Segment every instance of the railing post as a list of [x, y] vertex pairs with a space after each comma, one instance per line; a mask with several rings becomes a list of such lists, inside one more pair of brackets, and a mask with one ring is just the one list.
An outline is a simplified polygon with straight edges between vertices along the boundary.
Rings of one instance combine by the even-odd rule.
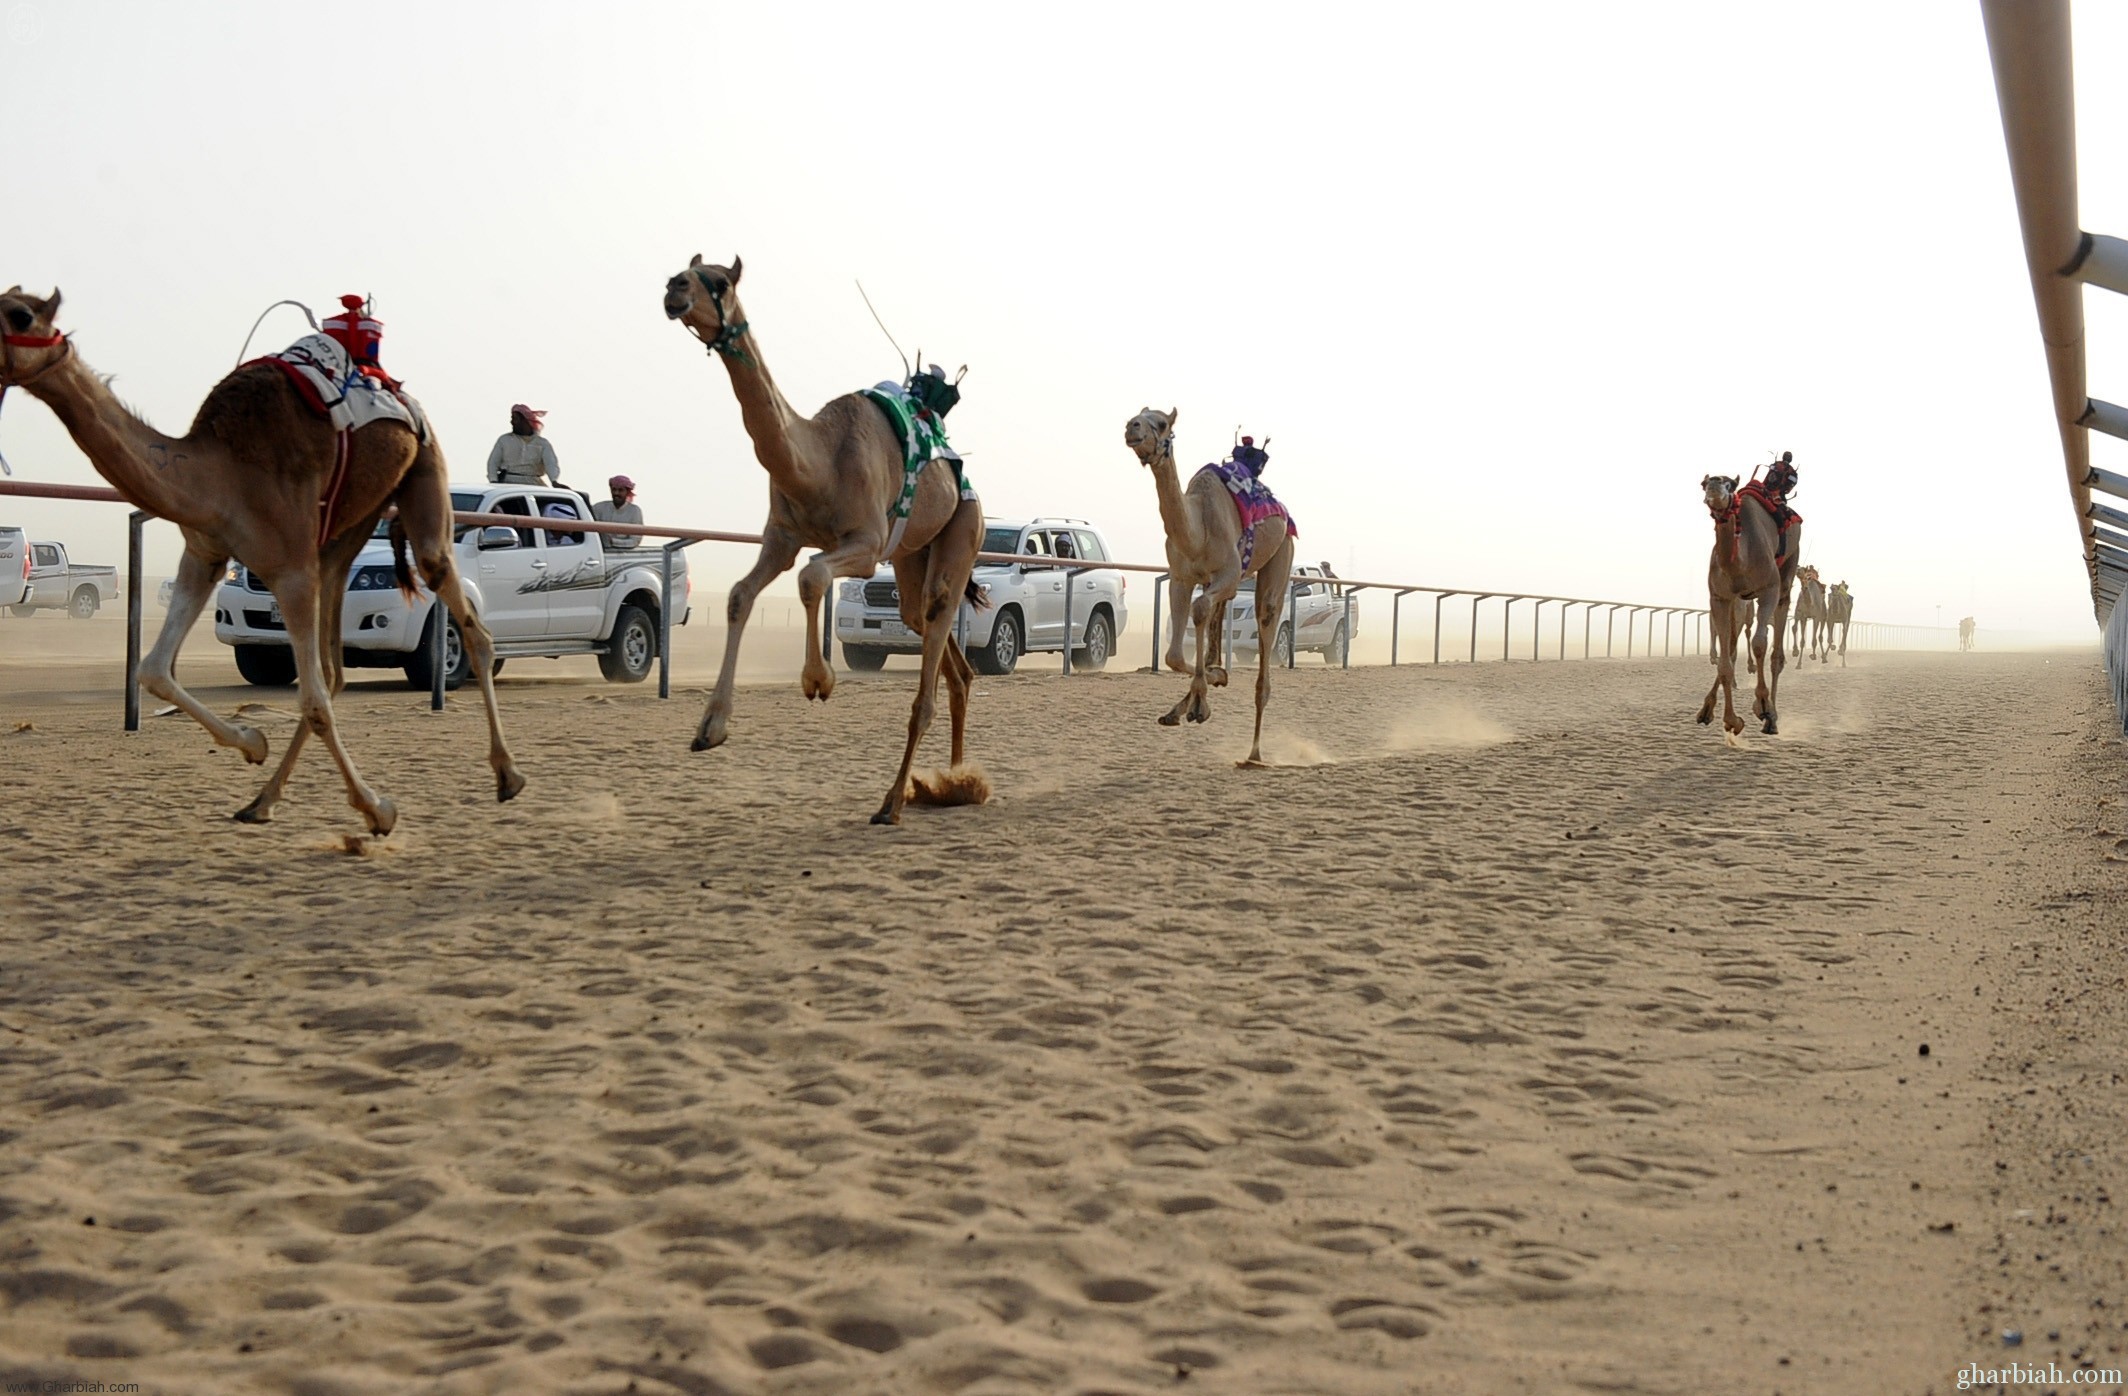
[[1539, 651], [1539, 647], [1541, 643], [1541, 611], [1543, 605], [1548, 598], [1536, 598], [1533, 615], [1533, 662], [1539, 662], [1541, 658]]
[[149, 514], [135, 509], [130, 514], [128, 524], [127, 639], [126, 658], [124, 731], [137, 733], [140, 729], [139, 673], [143, 625], [142, 609], [143, 525]]
[[1590, 636], [1592, 625], [1593, 613], [1596, 603], [1585, 603], [1584, 652], [1584, 661], [1591, 659], [1591, 643]]
[[1160, 572], [1154, 579], [1154, 598], [1153, 605], [1151, 669], [1157, 673], [1160, 667], [1161, 643], [1162, 605], [1169, 574]]
[[1503, 663], [1511, 658], [1509, 650], [1511, 639], [1511, 613], [1513, 601], [1524, 598], [1517, 596], [1509, 596], [1504, 600], [1503, 615]]
[[1433, 637], [1433, 662], [1436, 666], [1440, 663], [1441, 641], [1441, 623], [1442, 607], [1445, 600], [1458, 593], [1446, 592], [1437, 595]]
[[445, 668], [447, 631], [450, 623], [448, 610], [439, 597], [431, 590], [431, 616], [433, 620], [431, 639], [431, 666], [432, 670], [431, 711], [444, 711], [447, 678]]
[[1063, 673], [1067, 678], [1073, 674], [1072, 655], [1073, 585], [1076, 577], [1094, 569], [1086, 568], [1065, 568], [1064, 573], [1065, 606], [1064, 613], [1064, 625]]
[[673, 570], [676, 552], [686, 546], [686, 540], [670, 540], [661, 547], [662, 592], [660, 610], [659, 654], [659, 697], [666, 700], [670, 698], [671, 642], [673, 599]]
[[1470, 633], [1470, 662], [1476, 664], [1478, 612], [1480, 603], [1485, 599], [1489, 599], [1491, 594], [1479, 594], [1473, 596], [1473, 609]]
[[1607, 660], [1613, 657], [1613, 640], [1615, 632], [1615, 621], [1616, 613], [1622, 603], [1609, 603], [1609, 608], [1607, 614], [1607, 633], [1606, 656]]
[[1344, 612], [1343, 621], [1344, 627], [1340, 658], [1341, 668], [1350, 669], [1349, 659], [1352, 639], [1351, 613], [1353, 588], [1347, 587], [1343, 589]]
[[[1287, 662], [1289, 670], [1297, 666], [1298, 637], [1298, 606], [1297, 589], [1291, 586], [1290, 581], [1287, 598], [1289, 640]], [[1276, 630], [1273, 639], [1275, 645]]]

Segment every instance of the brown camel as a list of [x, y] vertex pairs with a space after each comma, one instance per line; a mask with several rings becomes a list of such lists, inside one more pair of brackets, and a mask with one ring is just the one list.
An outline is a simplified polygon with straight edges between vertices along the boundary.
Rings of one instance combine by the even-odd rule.
[[1828, 663], [1830, 659], [1825, 586], [1815, 565], [1799, 568], [1794, 611], [1794, 648], [1799, 653]]
[[[1261, 765], [1260, 745], [1263, 716], [1268, 701], [1275, 634], [1281, 621], [1295, 547], [1284, 517], [1274, 515], [1258, 523], [1249, 562], [1243, 565], [1241, 516], [1232, 493], [1209, 468], [1196, 472], [1186, 490], [1181, 486], [1173, 452], [1176, 409], [1164, 414], [1148, 408], [1127, 422], [1124, 442], [1153, 473], [1166, 539], [1172, 624], [1165, 661], [1169, 670], [1191, 673], [1191, 687], [1177, 704], [1158, 719], [1164, 726], [1209, 720], [1208, 685], [1225, 686], [1228, 676], [1220, 661], [1227, 607], [1244, 576], [1253, 576], [1259, 636], [1255, 726], [1247, 766]], [[1182, 651], [1185, 611], [1196, 629], [1195, 666], [1184, 665]]]
[[186, 543], [163, 627], [139, 674], [142, 688], [192, 715], [220, 744], [235, 747], [254, 765], [265, 762], [269, 746], [262, 732], [223, 720], [194, 699], [173, 678], [176, 655], [232, 556], [267, 584], [281, 609], [295, 659], [303, 718], [275, 772], [237, 819], [255, 824], [268, 821], [309, 733], [324, 741], [371, 833], [388, 834], [397, 820], [395, 805], [363, 782], [336, 732], [331, 700], [341, 687], [341, 611], [349, 566], [388, 505], [399, 507], [393, 537], [403, 591], [413, 592], [403, 550], [410, 545], [422, 577], [458, 620], [485, 703], [498, 799], [508, 801], [524, 786], [505, 744], [491, 684], [491, 637], [462, 594], [451, 551], [451, 509], [443, 455], [399, 423], [380, 420], [354, 432], [336, 518], [343, 524], [321, 544], [321, 508], [335, 464], [335, 430], [307, 407], [283, 373], [269, 365], [242, 366], [214, 386], [183, 439], [166, 437], [130, 414], [55, 328], [60, 292], [43, 301], [16, 287], [0, 296], [0, 389], [18, 385], [50, 406], [101, 475], [133, 505], [179, 525]]
[[1716, 693], [1723, 698], [1725, 731], [1741, 733], [1745, 723], [1734, 711], [1735, 658], [1746, 604], [1752, 605], [1750, 650], [1757, 668], [1755, 713], [1763, 719], [1762, 732], [1777, 735], [1777, 682], [1785, 663], [1784, 639], [1802, 535], [1799, 522], [1790, 530], [1785, 551], [1774, 518], [1756, 495], [1740, 492], [1737, 476], [1704, 476], [1703, 495], [1716, 529], [1709, 567], [1710, 621], [1719, 648], [1717, 678], [1696, 718], [1702, 725], [1711, 722]]
[[[758, 459], [770, 477], [770, 506], [757, 563], [729, 593], [727, 641], [720, 672], [691, 748], [699, 752], [726, 741], [741, 637], [759, 590], [792, 566], [802, 546], [821, 549], [798, 574], [808, 638], [800, 688], [808, 699], [828, 700], [836, 680], [821, 646], [821, 604], [836, 578], [870, 578], [883, 560], [894, 565], [903, 621], [923, 637], [922, 668], [900, 769], [872, 823], [897, 824], [904, 801], [913, 793], [919, 803], [982, 803], [990, 789], [978, 770], [963, 771], [966, 708], [973, 672], [951, 632], [959, 601], [967, 592], [984, 531], [981, 504], [963, 495], [951, 463], [934, 459], [917, 474], [904, 528], [892, 518], [906, 485], [903, 446], [883, 409], [858, 392], [832, 399], [810, 420], [793, 411], [771, 378], [736, 294], [744, 263], [737, 256], [729, 268], [703, 263], [699, 255], [666, 285], [662, 307], [723, 360]], [[915, 752], [934, 715], [937, 682], [942, 671], [949, 692], [952, 770], [937, 784], [909, 781]]]
[[1838, 627], [1837, 652], [1844, 668], [1848, 635], [1853, 609], [1854, 599], [1844, 579], [1832, 587], [1827, 597], [1827, 617], [1828, 645], [1831, 645], [1831, 630]]
[[1974, 648], [1977, 621], [1974, 617], [1969, 616], [1961, 619], [1958, 626], [1959, 648], [1961, 652], [1968, 651]]

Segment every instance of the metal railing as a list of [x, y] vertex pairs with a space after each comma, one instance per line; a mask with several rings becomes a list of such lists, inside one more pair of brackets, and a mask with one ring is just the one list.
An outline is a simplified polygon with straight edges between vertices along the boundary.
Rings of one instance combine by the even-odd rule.
[[[1606, 619], [1604, 659], [1618, 656], [1618, 617], [1624, 613], [1623, 658], [1634, 658], [1637, 641], [1644, 657], [1655, 659], [1659, 621], [1661, 657], [1706, 654], [1705, 608], [1653, 605], [1530, 593], [1510, 593], [1354, 578], [1309, 576], [1295, 580], [1336, 589], [1343, 602], [1345, 643], [1338, 657], [1341, 667], [1351, 667], [1352, 601], [1360, 591], [1384, 592], [1392, 598], [1390, 666], [1401, 664], [1401, 600], [1415, 594], [1435, 597], [1431, 663], [1442, 663], [1442, 609], [1447, 600], [1467, 597], [1472, 601], [1469, 662], [1478, 662], [1481, 609], [1486, 601], [1501, 601], [1501, 659], [1511, 660], [1515, 603], [1531, 602], [1531, 661], [1543, 660], [1545, 605], [1557, 604], [1557, 658], [1567, 659], [1573, 607], [1583, 608], [1583, 659], [1594, 659], [1593, 619], [1600, 609]], [[675, 555], [698, 541], [759, 545], [760, 535], [720, 530], [576, 519], [561, 521], [540, 517], [530, 524], [553, 531], [615, 533], [668, 540], [658, 549], [662, 591], [659, 613], [659, 697], [669, 699]], [[1135, 573], [1154, 577], [1151, 667], [1160, 668], [1167, 570], [1161, 566], [1108, 561], [1031, 559], [1028, 555], [982, 552], [976, 560], [991, 564], [1053, 567], [1065, 573], [1065, 625], [1068, 638], [1075, 621], [1072, 580], [1093, 570]], [[139, 668], [143, 624], [142, 575], [142, 527], [153, 515], [134, 509], [129, 516], [127, 603], [126, 731], [139, 730]], [[1857, 623], [1852, 630], [1859, 648], [1937, 648], [1936, 636], [1954, 636], [1950, 629]], [[125, 504], [123, 496], [108, 487], [47, 484], [0, 480], [0, 495]], [[441, 710], [444, 704], [446, 631], [441, 625], [430, 627], [431, 707]], [[526, 528], [529, 516], [453, 511], [455, 525]], [[832, 646], [832, 594], [821, 627], [823, 654]], [[1299, 596], [1289, 595], [1286, 623], [1298, 638]], [[1065, 674], [1073, 673], [1072, 651], [1067, 639], [1063, 660]], [[1298, 645], [1291, 644], [1284, 664], [1295, 667]]]
[[2128, 241], [2082, 231], [2079, 218], [2071, 22], [2068, 0], [1981, 0], [2012, 181], [2073, 506], [2122, 730], [2128, 733], [2128, 623], [2122, 622], [2120, 600], [2128, 582], [2128, 512], [2092, 500], [2093, 491], [2128, 500], [2128, 477], [2091, 466], [2089, 430], [2128, 439], [2128, 409], [2088, 396], [2083, 288], [2086, 284], [2128, 295]]

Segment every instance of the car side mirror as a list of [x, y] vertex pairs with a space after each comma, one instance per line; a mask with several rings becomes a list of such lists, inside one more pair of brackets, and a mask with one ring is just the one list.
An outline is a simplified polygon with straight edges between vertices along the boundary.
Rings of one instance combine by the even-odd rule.
[[505, 526], [485, 526], [479, 535], [478, 548], [483, 551], [495, 549], [514, 548], [519, 546], [518, 532], [513, 528]]

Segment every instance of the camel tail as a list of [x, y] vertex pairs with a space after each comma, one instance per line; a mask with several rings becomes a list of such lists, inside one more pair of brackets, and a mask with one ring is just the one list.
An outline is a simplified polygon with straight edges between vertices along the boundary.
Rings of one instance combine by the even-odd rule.
[[991, 784], [985, 772], [978, 765], [964, 764], [946, 771], [928, 774], [911, 773], [908, 801], [915, 805], [944, 806], [980, 805], [987, 802], [992, 794]]
[[400, 591], [410, 604], [417, 602], [419, 598], [413, 571], [408, 558], [408, 539], [401, 519], [396, 514], [388, 524], [388, 536], [390, 541], [395, 577]]
[[991, 606], [987, 590], [971, 578], [966, 584], [964, 591], [968, 602], [978, 611], [988, 610]]

